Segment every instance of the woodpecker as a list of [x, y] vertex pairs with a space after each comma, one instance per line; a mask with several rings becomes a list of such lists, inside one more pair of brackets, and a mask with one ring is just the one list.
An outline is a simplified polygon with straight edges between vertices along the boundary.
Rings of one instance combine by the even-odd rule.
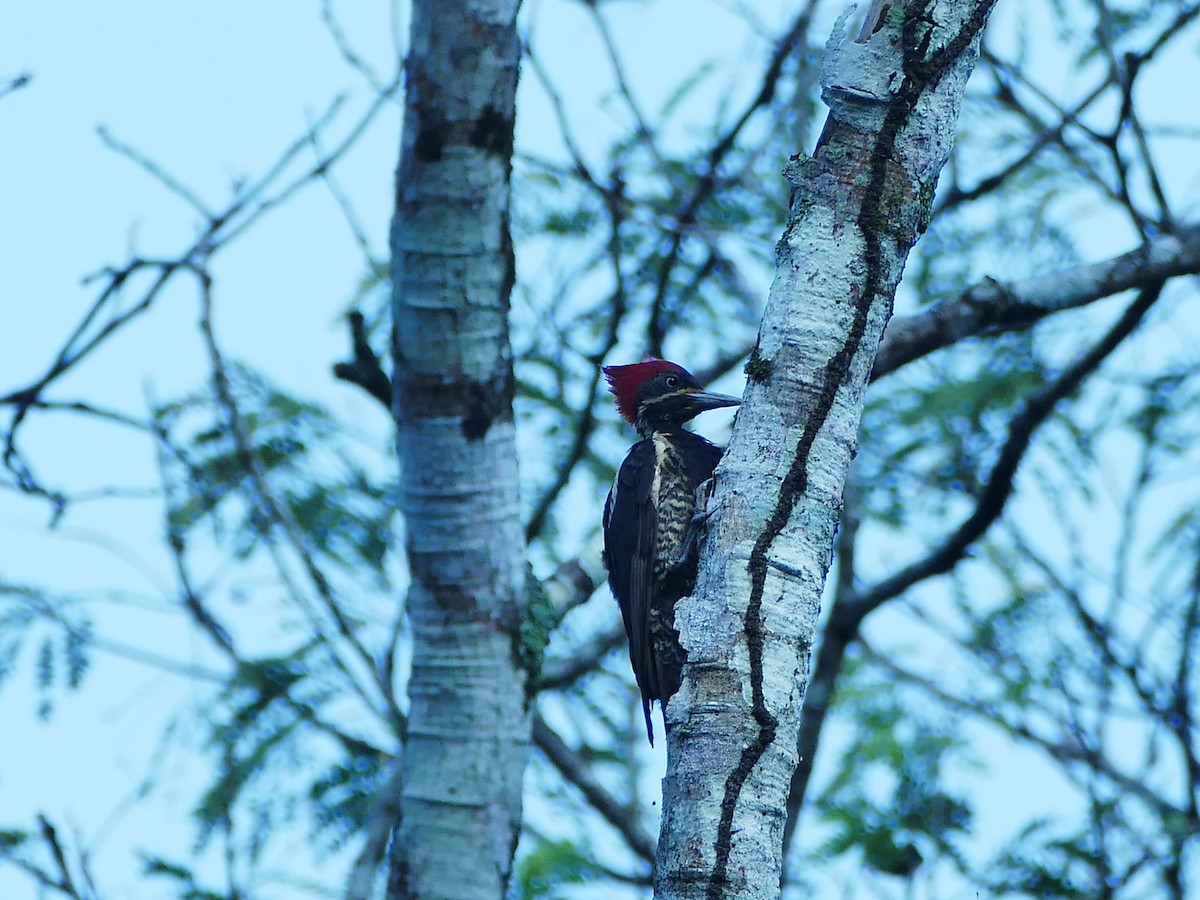
[[642, 439], [633, 446], [621, 464], [605, 504], [603, 522], [605, 557], [610, 585], [621, 611], [629, 643], [631, 663], [640, 692], [649, 740], [653, 747], [652, 700], [663, 706], [680, 686], [685, 655], [674, 626], [675, 602], [692, 592], [699, 558], [694, 529], [697, 488], [712, 476], [723, 450], [682, 427], [700, 412], [740, 404], [736, 397], [704, 391], [693, 375], [679, 365], [660, 359], [649, 359], [640, 363], [603, 368], [622, 417], [636, 428]]

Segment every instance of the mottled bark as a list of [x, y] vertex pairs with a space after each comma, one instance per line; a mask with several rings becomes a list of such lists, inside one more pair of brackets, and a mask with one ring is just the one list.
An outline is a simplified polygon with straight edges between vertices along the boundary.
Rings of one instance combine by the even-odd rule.
[[412, 635], [411, 703], [389, 897], [500, 899], [506, 892], [520, 823], [522, 778], [531, 739], [525, 668], [521, 665], [520, 626], [525, 610], [526, 566], [518, 502], [515, 434], [512, 410], [513, 377], [507, 323], [513, 268], [509, 226], [509, 191], [519, 44], [515, 24], [517, 0], [422, 0], [413, 5], [410, 51], [406, 63], [406, 105], [392, 237], [394, 302], [394, 402], [402, 476], [401, 499], [411, 583], [407, 599]]
[[670, 730], [663, 821], [656, 867], [657, 898], [765, 898], [778, 895], [786, 801], [796, 757], [797, 724], [823, 585], [828, 570], [846, 472], [855, 451], [863, 396], [908, 252], [927, 223], [937, 176], [951, 148], [963, 93], [992, 0], [967, 3], [911, 0], [891, 6], [859, 42], [846, 39], [842, 19], [828, 45], [821, 86], [831, 113], [814, 158], [795, 158], [785, 172], [794, 189], [788, 227], [778, 247], [777, 272], [750, 365], [746, 399], [707, 503], [708, 528], [700, 577], [693, 598], [680, 603], [676, 619], [689, 657], [683, 688], [667, 707]]

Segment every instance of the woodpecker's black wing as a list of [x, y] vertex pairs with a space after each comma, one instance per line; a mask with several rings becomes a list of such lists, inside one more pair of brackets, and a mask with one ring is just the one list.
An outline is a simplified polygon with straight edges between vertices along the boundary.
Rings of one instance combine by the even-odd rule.
[[608, 569], [610, 586], [620, 608], [629, 642], [631, 664], [640, 690], [649, 740], [653, 746], [653, 731], [650, 708], [651, 701], [662, 697], [650, 639], [650, 616], [655, 566], [656, 516], [651, 496], [655, 472], [655, 451], [652, 439], [646, 439], [635, 444], [622, 464], [606, 501], [603, 522], [606, 564]]

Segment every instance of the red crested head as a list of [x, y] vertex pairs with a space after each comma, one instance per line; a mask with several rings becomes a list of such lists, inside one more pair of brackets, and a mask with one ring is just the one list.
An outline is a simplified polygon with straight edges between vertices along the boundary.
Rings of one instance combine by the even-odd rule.
[[625, 365], [604, 366], [602, 370], [610, 385], [610, 389], [616, 400], [619, 411], [624, 419], [632, 425], [637, 426], [638, 402], [637, 395], [640, 388], [660, 374], [666, 372], [673, 373], [689, 384], [696, 385], [694, 377], [682, 367], [672, 362], [651, 357], [643, 362]]

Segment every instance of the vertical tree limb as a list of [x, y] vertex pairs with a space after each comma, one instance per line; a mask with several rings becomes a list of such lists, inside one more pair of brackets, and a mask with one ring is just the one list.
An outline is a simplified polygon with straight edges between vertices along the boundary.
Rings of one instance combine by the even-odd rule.
[[822, 77], [823, 97], [832, 110], [814, 158], [794, 158], [785, 173], [794, 187], [788, 228], [777, 249], [777, 272], [750, 365], [746, 399], [707, 506], [708, 528], [696, 595], [679, 606], [676, 622], [689, 657], [683, 688], [669, 704], [668, 766], [656, 877], [656, 896], [663, 898], [764, 898], [779, 895], [787, 788], [796, 760], [797, 722], [823, 583], [829, 566], [845, 476], [855, 449], [863, 395], [907, 254], [926, 224], [938, 173], [949, 155], [962, 97], [992, 2], [953, 3], [912, 0], [893, 6], [854, 43], [845, 38], [845, 14], [830, 39]]
[[520, 627], [526, 607], [527, 569], [518, 501], [512, 363], [507, 322], [514, 267], [509, 222], [511, 159], [519, 45], [516, 29], [517, 0], [422, 0], [413, 6], [404, 124], [393, 227], [394, 397], [408, 561], [412, 579], [407, 601], [413, 639], [409, 726], [389, 896], [408, 898], [500, 898], [506, 893], [520, 823], [522, 779], [530, 741], [527, 672], [521, 661]]

